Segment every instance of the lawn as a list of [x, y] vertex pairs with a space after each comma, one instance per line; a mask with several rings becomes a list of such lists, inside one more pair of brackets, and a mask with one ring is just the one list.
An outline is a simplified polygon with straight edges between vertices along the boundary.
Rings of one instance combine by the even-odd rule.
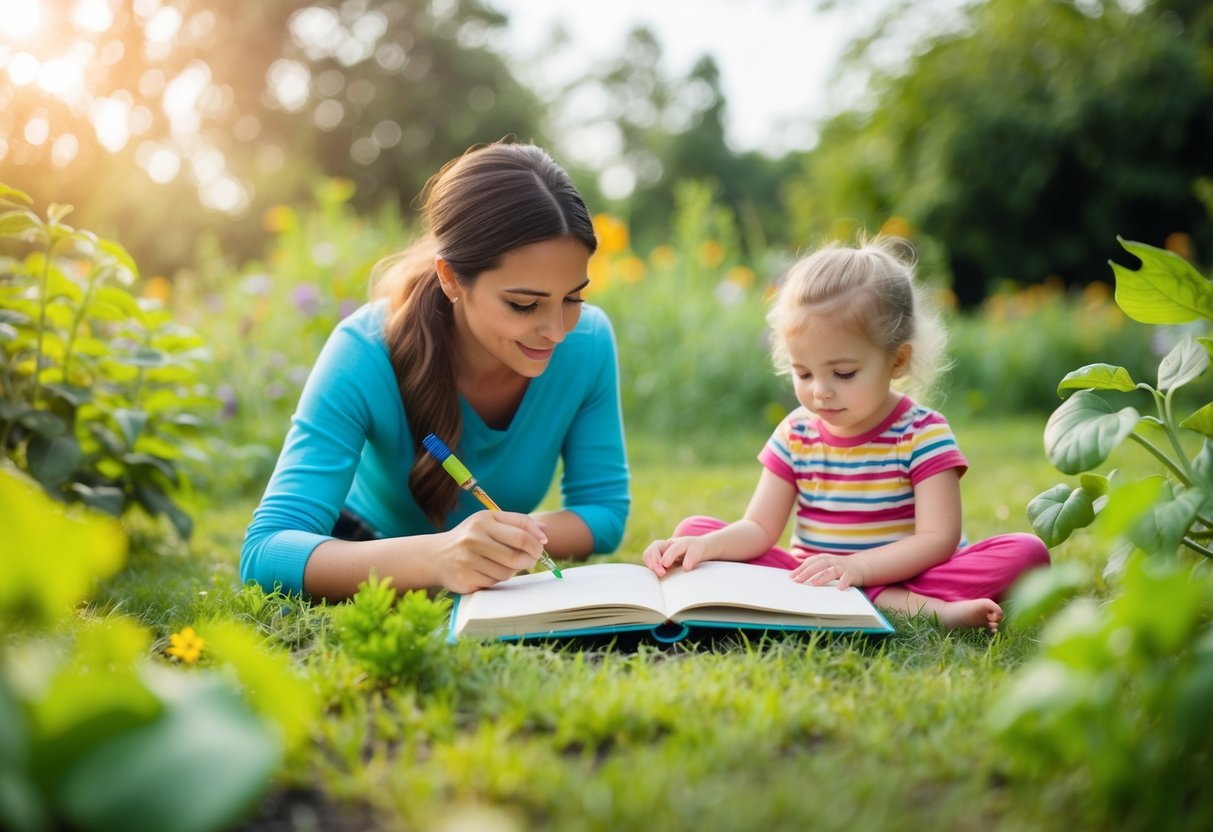
[[[1061, 772], [1044, 794], [1034, 785], [1029, 793], [1005, 770], [988, 726], [988, 709], [1015, 669], [1036, 652], [1035, 630], [1012, 623], [997, 635], [943, 632], [929, 621], [895, 618], [896, 634], [886, 638], [782, 636], [758, 640], [730, 637], [712, 644], [624, 650], [601, 645], [531, 646], [463, 643], [445, 648], [406, 682], [382, 683], [337, 645], [329, 609], [290, 601], [273, 603], [236, 585], [239, 543], [254, 501], [241, 498], [203, 512], [189, 553], [154, 534], [136, 538], [131, 563], [96, 597], [95, 610], [122, 609], [165, 634], [214, 615], [255, 621], [271, 640], [286, 645], [323, 704], [303, 750], [295, 754], [242, 829], [322, 828], [327, 829], [918, 829], [928, 824], [938, 828], [1061, 829], [1089, 820], [1080, 774]], [[743, 510], [758, 472], [754, 456], [764, 438], [761, 432], [708, 447], [670, 447], [643, 437], [630, 438], [634, 508], [618, 559], [637, 560], [645, 544], [691, 512], [733, 517]], [[963, 481], [966, 525], [971, 538], [1028, 528], [1024, 507], [1035, 494], [1061, 479], [1040, 453], [1040, 424], [1028, 419], [958, 424], [955, 429], [973, 468]], [[1098, 570], [1091, 545], [1080, 537], [1060, 556], [1085, 558]]]

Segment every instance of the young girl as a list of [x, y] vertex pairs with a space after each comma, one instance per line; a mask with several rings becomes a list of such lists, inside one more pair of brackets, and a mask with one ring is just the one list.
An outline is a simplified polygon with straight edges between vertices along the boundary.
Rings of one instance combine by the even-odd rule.
[[[673, 538], [652, 542], [644, 553], [644, 562], [660, 577], [678, 562], [688, 571], [706, 560], [734, 560], [790, 569], [792, 580], [817, 585], [837, 580], [839, 587], [860, 586], [879, 607], [899, 613], [935, 615], [944, 626], [998, 628], [1003, 611], [996, 601], [1025, 570], [1050, 563], [1046, 546], [1032, 534], [1006, 534], [966, 546], [962, 540], [959, 479], [968, 468], [945, 418], [892, 388], [912, 380], [925, 390], [939, 367], [946, 337], [939, 317], [929, 311], [914, 280], [910, 260], [899, 255], [909, 244], [894, 238], [879, 238], [855, 248], [830, 245], [793, 266], [769, 313], [776, 367], [792, 376], [799, 407], [783, 420], [758, 457], [764, 469], [744, 517], [730, 524], [708, 517], [689, 517], [676, 527]], [[776, 547], [793, 507], [797, 511], [791, 553]]]

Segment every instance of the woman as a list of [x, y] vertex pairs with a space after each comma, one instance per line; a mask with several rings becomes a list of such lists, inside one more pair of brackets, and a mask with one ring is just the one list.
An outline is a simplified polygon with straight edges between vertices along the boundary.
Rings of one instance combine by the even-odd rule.
[[[447, 164], [426, 186], [424, 211], [429, 232], [411, 248], [379, 266], [374, 300], [340, 323], [323, 349], [301, 395], [281, 456], [248, 531], [241, 557], [241, 578], [329, 599], [348, 598], [372, 571], [399, 589], [441, 587], [461, 594], [492, 585], [534, 565], [544, 548], [555, 557], [574, 559], [612, 550], [620, 543], [630, 502], [618, 388], [614, 334], [602, 310], [582, 305], [588, 261], [597, 244], [588, 210], [568, 176], [543, 150], [531, 145], [498, 143], [478, 148]], [[450, 446], [504, 511], [486, 512], [420, 446], [430, 432]], [[559, 460], [562, 464], [563, 509], [529, 516], [548, 491]]]

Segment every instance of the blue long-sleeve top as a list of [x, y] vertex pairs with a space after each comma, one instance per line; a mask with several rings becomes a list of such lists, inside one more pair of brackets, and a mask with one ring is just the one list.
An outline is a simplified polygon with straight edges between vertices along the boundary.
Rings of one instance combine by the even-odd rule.
[[[386, 538], [438, 532], [415, 502], [407, 486], [414, 445], [385, 341], [386, 300], [365, 305], [338, 325], [326, 343], [304, 387], [278, 462], [248, 529], [241, 556], [241, 579], [293, 592], [302, 591], [305, 565], [312, 551], [327, 539], [343, 506]], [[614, 333], [604, 312], [586, 303], [577, 326], [555, 350], [545, 372], [531, 380], [516, 414], [504, 431], [490, 428], [460, 395], [463, 427], [458, 445], [451, 448], [503, 510], [529, 513], [539, 505], [551, 485], [559, 460], [563, 465], [561, 488], [563, 508], [581, 517], [593, 535], [594, 552], [611, 552], [620, 544], [630, 504]], [[483, 508], [472, 495], [460, 490], [458, 504], [448, 516], [443, 531]]]

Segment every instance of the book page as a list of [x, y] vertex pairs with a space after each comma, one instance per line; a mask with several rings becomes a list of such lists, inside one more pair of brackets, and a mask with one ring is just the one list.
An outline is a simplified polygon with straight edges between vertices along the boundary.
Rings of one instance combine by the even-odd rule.
[[[460, 634], [472, 624], [469, 632], [482, 630], [481, 623], [491, 626], [493, 622], [514, 622], [521, 625], [507, 628], [509, 632], [546, 631], [553, 628], [574, 629], [580, 624], [584, 626], [609, 625], [665, 620], [661, 590], [655, 574], [642, 564], [605, 563], [562, 569], [563, 579], [558, 579], [550, 572], [523, 574], [461, 598], [454, 630]], [[648, 615], [630, 615], [619, 610], [650, 610]]]
[[[791, 616], [819, 619], [842, 619], [850, 621], [876, 618], [870, 601], [857, 588], [841, 592], [836, 585], [812, 586], [791, 581], [787, 570], [734, 562], [711, 561], [698, 565], [690, 573], [679, 569], [662, 578], [661, 585], [669, 615], [693, 619], [701, 616], [705, 619], [754, 623], [761, 621], [776, 623]], [[740, 611], [721, 608], [737, 608], [781, 614], [777, 615], [742, 615]]]

